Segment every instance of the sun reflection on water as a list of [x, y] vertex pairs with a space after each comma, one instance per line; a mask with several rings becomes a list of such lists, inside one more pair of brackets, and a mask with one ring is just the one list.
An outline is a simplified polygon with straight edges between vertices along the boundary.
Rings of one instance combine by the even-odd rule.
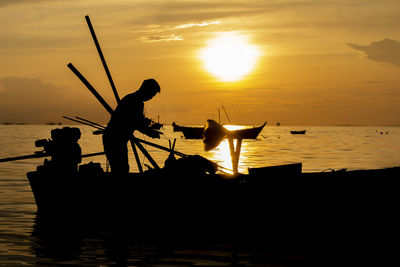
[[[221, 166], [230, 170], [230, 172], [223, 168], [223, 171], [228, 172], [226, 173], [232, 174], [232, 164], [229, 143], [227, 139], [224, 139], [217, 148], [209, 152], [209, 158], [216, 162]], [[247, 173], [247, 168], [242, 164], [240, 163], [248, 161], [247, 160], [247, 159], [249, 152], [249, 147], [247, 144], [246, 140], [243, 140], [242, 144], [240, 157], [238, 169], [240, 174], [241, 173]], [[234, 145], [236, 148], [237, 141], [238, 140], [234, 140]]]

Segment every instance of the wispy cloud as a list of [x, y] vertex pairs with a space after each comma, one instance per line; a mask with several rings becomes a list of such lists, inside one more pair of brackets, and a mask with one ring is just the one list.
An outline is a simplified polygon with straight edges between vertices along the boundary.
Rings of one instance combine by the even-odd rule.
[[182, 29], [194, 27], [202, 27], [212, 25], [219, 24], [222, 22], [220, 21], [203, 21], [205, 22], [197, 23], [193, 23], [183, 24], [175, 26], [176, 29]]
[[161, 42], [180, 41], [184, 39], [182, 34], [173, 33], [182, 29], [194, 27], [202, 27], [211, 25], [220, 24], [220, 21], [205, 21], [197, 23], [190, 23], [182, 24], [175, 26], [164, 26], [157, 24], [151, 24], [144, 28], [135, 32], [139, 34], [144, 34], [144, 36], [137, 38], [143, 42], [153, 43], [151, 42]]
[[148, 43], [159, 42], [166, 42], [175, 41], [179, 41], [183, 40], [183, 36], [173, 34], [170, 34], [166, 35], [153, 35], [140, 37], [139, 39], [144, 42], [150, 42]]
[[352, 48], [356, 50], [362, 51], [367, 58], [374, 61], [381, 62], [385, 62], [393, 64], [400, 67], [400, 42], [393, 40], [389, 39], [385, 39], [381, 41], [373, 42], [366, 46], [357, 44], [349, 43], [347, 44]]

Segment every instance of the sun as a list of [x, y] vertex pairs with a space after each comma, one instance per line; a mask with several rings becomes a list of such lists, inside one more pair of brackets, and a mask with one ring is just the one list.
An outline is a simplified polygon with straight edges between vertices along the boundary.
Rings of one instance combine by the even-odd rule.
[[253, 70], [256, 62], [260, 54], [258, 46], [249, 43], [246, 36], [235, 33], [222, 33], [217, 38], [210, 40], [207, 46], [200, 51], [200, 57], [203, 62], [205, 69], [218, 78], [220, 81], [229, 82], [237, 81], [242, 79]]

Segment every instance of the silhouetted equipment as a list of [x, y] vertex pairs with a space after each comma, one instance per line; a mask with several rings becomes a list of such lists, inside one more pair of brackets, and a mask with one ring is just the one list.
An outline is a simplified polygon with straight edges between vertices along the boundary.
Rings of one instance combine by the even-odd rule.
[[185, 156], [179, 159], [176, 159], [173, 152], [174, 152], [176, 140], [175, 138], [174, 141], [171, 145], [171, 141], [169, 139], [169, 146], [171, 151], [168, 157], [165, 162], [164, 166], [164, 170], [172, 175], [181, 174], [200, 175], [204, 173], [213, 174], [218, 170], [218, 165], [207, 159], [199, 155], [191, 155]]
[[295, 130], [291, 131], [291, 134], [305, 134], [306, 132], [306, 130], [294, 131]]
[[68, 172], [66, 173], [76, 172], [78, 164], [80, 163], [82, 158], [81, 151], [78, 141], [80, 139], [81, 135], [79, 128], [65, 127], [61, 129], [55, 129], [51, 131], [51, 139], [41, 139], [36, 141], [35, 144], [36, 147], [42, 147], [44, 151], [43, 152], [51, 157], [51, 161], [45, 160], [44, 167], [49, 168], [53, 168], [60, 172]]

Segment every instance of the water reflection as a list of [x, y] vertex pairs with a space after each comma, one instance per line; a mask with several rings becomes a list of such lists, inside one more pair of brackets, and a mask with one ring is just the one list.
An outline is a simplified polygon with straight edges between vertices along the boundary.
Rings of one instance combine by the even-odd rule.
[[[100, 223], [92, 226], [86, 222], [72, 221], [48, 221], [36, 217], [30, 239], [32, 256], [27, 257], [21, 256], [20, 261], [23, 265], [42, 266], [162, 266], [250, 266], [257, 267], [274, 265], [287, 266], [310, 266], [318, 263], [319, 258], [307, 253], [294, 253], [287, 250], [282, 250], [274, 244], [265, 245], [247, 243], [225, 240], [186, 239], [178, 238], [172, 235], [159, 237], [155, 235], [146, 236], [138, 232], [125, 227], [115, 228], [106, 228]], [[10, 261], [10, 266], [16, 263]]]
[[[224, 167], [223, 171], [227, 171], [227, 172], [232, 174], [232, 161], [230, 151], [229, 143], [227, 139], [224, 139], [218, 147], [208, 153], [209, 158], [218, 163], [219, 165]], [[248, 162], [248, 157], [252, 154], [251, 149], [248, 144], [247, 140], [243, 140], [242, 142], [240, 158], [239, 162], [239, 166], [238, 168], [240, 173], [247, 173], [247, 168], [244, 163]], [[234, 146], [235, 148], [238, 140], [233, 140]], [[225, 169], [230, 169], [228, 170]]]

